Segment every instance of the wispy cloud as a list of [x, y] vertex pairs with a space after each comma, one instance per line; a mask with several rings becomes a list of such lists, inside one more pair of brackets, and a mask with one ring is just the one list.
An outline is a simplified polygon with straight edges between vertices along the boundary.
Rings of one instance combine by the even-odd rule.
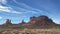
[[20, 12], [13, 10], [13, 8], [5, 6], [0, 6], [0, 12], [5, 12], [12, 13], [21, 14], [23, 12]]
[[9, 8], [11, 7], [1, 6], [0, 7], [0, 11], [9, 12], [10, 12]]
[[7, 0], [0, 0], [0, 3], [5, 4], [7, 3]]
[[[14, 10], [10, 5], [9, 7], [5, 6], [0, 6], [0, 11], [11, 13], [22, 14], [24, 13], [25, 15], [27, 13], [38, 14], [38, 13], [42, 15], [47, 15], [45, 14], [49, 15], [50, 14], [46, 11], [42, 11], [44, 10], [34, 8], [24, 3], [18, 2], [16, 1], [18, 0], [13, 0], [16, 4], [22, 6], [18, 8], [22, 11], [18, 11]], [[2, 1], [2, 2], [6, 1], [5, 4], [6, 2], [7, 4], [7, 0], [6, 0]], [[21, 8], [22, 7], [24, 8]], [[18, 10], [18, 9], [17, 8], [17, 10]]]
[[1, 3], [3, 4], [7, 4], [7, 0], [0, 0], [0, 12], [4, 12], [13, 13], [18, 14], [22, 14], [22, 12], [19, 12], [15, 10], [13, 10], [13, 8], [9, 6], [2, 6]]
[[[26, 4], [18, 2], [15, 0], [13, 0], [15, 3], [23, 7], [24, 8], [19, 7], [21, 8], [19, 9], [23, 11], [19, 11], [19, 12], [15, 10], [10, 6], [9, 7], [5, 6], [0, 5], [2, 6], [0, 6], [0, 11], [11, 13], [21, 14], [26, 13], [31, 13], [35, 14], [39, 13], [43, 15], [44, 13], [43, 14], [44, 11], [37, 9], [31, 7]], [[6, 4], [7, 4], [7, 0], [0, 0], [1, 3]], [[25, 10], [25, 8], [26, 8], [26, 9]], [[24, 11], [26, 12], [23, 12]]]
[[2, 19], [1, 15], [0, 18], [1, 19]]
[[[18, 2], [16, 1], [18, 0], [13, 0], [16, 4], [22, 7], [23, 7], [24, 11], [26, 11], [26, 13], [30, 13], [28, 12], [35, 14], [36, 14], [40, 13], [41, 15], [48, 14], [49, 14], [49, 12], [41, 10], [42, 9], [37, 9], [30, 6], [24, 3]], [[21, 8], [21, 10], [22, 10], [22, 9]]]

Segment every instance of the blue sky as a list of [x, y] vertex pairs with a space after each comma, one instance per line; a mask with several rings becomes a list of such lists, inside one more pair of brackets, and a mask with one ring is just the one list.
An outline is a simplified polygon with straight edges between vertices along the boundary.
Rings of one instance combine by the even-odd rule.
[[30, 17], [32, 16], [36, 16], [45, 15], [52, 19], [55, 23], [60, 24], [60, 0], [0, 0], [0, 24], [1, 24], [5, 23], [6, 19], [10, 19], [11, 20], [13, 24], [17, 24], [20, 23], [24, 18], [24, 21], [28, 22]]

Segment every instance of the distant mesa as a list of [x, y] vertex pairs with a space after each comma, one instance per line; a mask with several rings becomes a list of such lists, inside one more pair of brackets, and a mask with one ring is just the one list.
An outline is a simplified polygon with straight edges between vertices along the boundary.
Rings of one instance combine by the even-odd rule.
[[[46, 16], [40, 16], [36, 17], [34, 16], [30, 18], [30, 23], [35, 24], [39, 25], [38, 24], [40, 25], [45, 24], [53, 24], [53, 21], [49, 18]], [[55, 24], [55, 23], [54, 22], [54, 24]]]
[[15, 24], [15, 25], [11, 23], [11, 20], [7, 19], [5, 24], [2, 25], [7, 26], [13, 27], [12, 26], [16, 27], [14, 26], [18, 27], [18, 25], [21, 29], [22, 26], [30, 28], [31, 27], [32, 28], [36, 26], [36, 27], [43, 28], [51, 28], [55, 27], [60, 28], [60, 25], [53, 22], [51, 19], [44, 15], [36, 17], [35, 16], [31, 17], [30, 16], [30, 21], [27, 23], [23, 21], [25, 20], [22, 20], [22, 22], [18, 24]]

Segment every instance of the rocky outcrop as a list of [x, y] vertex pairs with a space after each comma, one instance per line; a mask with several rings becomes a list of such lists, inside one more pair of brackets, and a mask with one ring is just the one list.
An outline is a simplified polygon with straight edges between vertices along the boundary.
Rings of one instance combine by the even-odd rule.
[[45, 28], [44, 27], [50, 28], [48, 27], [55, 27], [57, 24], [52, 21], [51, 19], [46, 16], [43, 15], [41, 16], [36, 17], [34, 16], [30, 18], [30, 22], [28, 23], [30, 23], [37, 26]]
[[12, 25], [11, 20], [7, 19], [6, 20], [5, 24], [2, 25], [4, 26], [8, 26]]
[[25, 23], [23, 19], [21, 23], [18, 24], [21, 25], [26, 24], [26, 21]]
[[36, 23], [37, 19], [34, 15], [33, 17], [30, 17], [30, 22], [28, 22], [32, 24]]
[[49, 28], [53, 27], [51, 28], [60, 27], [60, 25], [59, 25], [55, 23], [49, 18], [47, 16], [41, 15], [43, 16], [34, 17], [36, 16], [30, 17], [30, 21], [27, 23], [23, 21], [25, 20], [22, 20], [22, 22], [18, 24], [14, 25], [11, 23], [11, 20], [7, 19], [5, 24], [2, 25], [7, 26], [8, 26], [16, 28], [14, 27], [21, 27], [19, 28], [23, 27], [34, 28], [38, 27], [39, 28]]

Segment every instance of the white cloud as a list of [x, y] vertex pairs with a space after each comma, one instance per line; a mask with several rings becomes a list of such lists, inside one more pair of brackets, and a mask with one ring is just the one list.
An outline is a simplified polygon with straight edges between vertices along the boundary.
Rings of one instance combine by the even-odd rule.
[[12, 10], [11, 13], [22, 14], [24, 13], [22, 12], [20, 12]]
[[2, 19], [1, 15], [0, 18], [1, 19]]
[[0, 6], [0, 11], [9, 12], [11, 11], [7, 8], [10, 8], [5, 6]]
[[13, 8], [5, 6], [0, 6], [0, 12], [4, 12], [13, 13], [18, 14], [22, 14], [22, 12], [20, 12], [13, 10]]
[[5, 4], [7, 3], [7, 0], [0, 0], [0, 3]]
[[[19, 12], [15, 10], [13, 10], [13, 8], [9, 6], [10, 7], [6, 6], [3, 6], [0, 4], [0, 12], [4, 12], [13, 13], [18, 14], [22, 14], [22, 12]], [[7, 0], [0, 0], [0, 3], [4, 4], [7, 4]]]

